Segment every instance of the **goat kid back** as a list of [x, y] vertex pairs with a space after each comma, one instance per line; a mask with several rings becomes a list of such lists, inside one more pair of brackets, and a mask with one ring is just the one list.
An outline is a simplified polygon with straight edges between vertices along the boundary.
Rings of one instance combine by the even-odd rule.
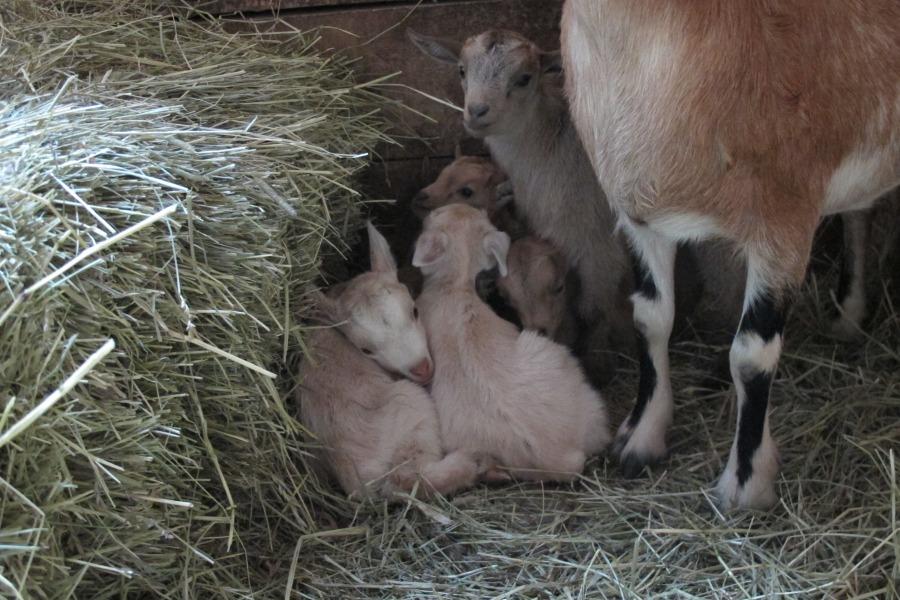
[[443, 441], [448, 451], [488, 455], [517, 479], [569, 480], [582, 471], [586, 458], [604, 449], [610, 441], [605, 407], [599, 395], [588, 385], [578, 364], [567, 349], [531, 331], [519, 332], [514, 326], [493, 314], [474, 291], [476, 273], [498, 265], [501, 275], [506, 275], [506, 257], [510, 238], [492, 226], [485, 212], [458, 203], [435, 210], [426, 218], [424, 231], [417, 242], [413, 264], [423, 269], [425, 284], [419, 303], [436, 366], [431, 392], [437, 407]]

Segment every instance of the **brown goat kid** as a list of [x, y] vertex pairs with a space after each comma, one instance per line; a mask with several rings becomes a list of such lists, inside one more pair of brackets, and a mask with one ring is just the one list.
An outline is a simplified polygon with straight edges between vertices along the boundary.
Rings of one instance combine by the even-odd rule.
[[512, 188], [505, 173], [491, 159], [480, 156], [470, 156], [462, 155], [458, 147], [454, 161], [443, 169], [436, 180], [420, 190], [412, 200], [411, 207], [415, 215], [423, 220], [432, 210], [454, 203], [461, 203], [486, 211], [492, 223], [500, 230], [505, 232], [514, 240], [528, 233], [526, 225], [515, 213]]
[[665, 434], [673, 412], [667, 348], [673, 316], [673, 263], [677, 241], [723, 237], [737, 243], [747, 258], [748, 272], [742, 320], [731, 347], [731, 369], [738, 397], [737, 434], [716, 491], [723, 507], [766, 507], [776, 501], [774, 482], [780, 462], [769, 428], [768, 401], [772, 379], [781, 353], [784, 322], [791, 294], [804, 278], [815, 228], [825, 214], [865, 209], [900, 181], [900, 4], [895, 0], [764, 0], [667, 2], [652, 0], [566, 0], [562, 25], [563, 53], [571, 111], [598, 178], [642, 262], [643, 271], [634, 298], [634, 317], [643, 350], [640, 391], [633, 411], [618, 432], [617, 448], [627, 472], [636, 472], [666, 454]]

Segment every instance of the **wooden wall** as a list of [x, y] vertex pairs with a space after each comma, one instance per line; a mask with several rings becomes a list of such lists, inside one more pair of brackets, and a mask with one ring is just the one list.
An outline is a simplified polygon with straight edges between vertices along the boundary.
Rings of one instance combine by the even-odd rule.
[[[365, 192], [372, 197], [398, 200], [396, 207], [378, 210], [379, 220], [397, 229], [406, 229], [415, 222], [408, 222], [408, 200], [422, 187], [428, 184], [452, 158], [455, 145], [460, 141], [466, 153], [485, 153], [479, 142], [465, 139], [460, 113], [402, 87], [408, 86], [461, 105], [462, 96], [456, 68], [437, 63], [421, 54], [406, 37], [406, 29], [411, 28], [426, 34], [459, 39], [492, 28], [503, 28], [518, 31], [548, 50], [559, 48], [559, 21], [563, 0], [360, 0], [197, 0], [197, 4], [210, 12], [238, 17], [230, 26], [237, 30], [250, 27], [282, 31], [292, 27], [303, 31], [318, 30], [321, 36], [319, 46], [324, 50], [337, 50], [358, 58], [357, 67], [361, 79], [365, 80], [400, 72], [391, 81], [390, 94], [433, 121], [402, 111], [397, 130], [421, 137], [424, 141], [406, 138], [401, 147], [387, 147], [382, 150], [382, 160], [371, 169], [364, 180]], [[404, 247], [409, 240], [399, 240]]]

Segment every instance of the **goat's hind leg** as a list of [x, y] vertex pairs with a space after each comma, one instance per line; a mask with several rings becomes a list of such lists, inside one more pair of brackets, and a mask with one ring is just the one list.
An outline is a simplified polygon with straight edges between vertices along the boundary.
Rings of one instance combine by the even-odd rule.
[[629, 416], [620, 426], [614, 446], [626, 477], [638, 476], [645, 466], [662, 460], [666, 454], [666, 431], [672, 419], [673, 406], [669, 367], [668, 345], [674, 317], [674, 264], [676, 252], [676, 243], [645, 226], [627, 222], [625, 228], [629, 235], [635, 252], [636, 290], [632, 296], [634, 320], [639, 358], [640, 380], [636, 402]]

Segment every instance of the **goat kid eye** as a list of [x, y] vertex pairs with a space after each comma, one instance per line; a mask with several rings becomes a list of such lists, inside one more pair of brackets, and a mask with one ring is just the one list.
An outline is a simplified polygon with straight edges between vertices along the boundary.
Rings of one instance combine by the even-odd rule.
[[368, 356], [372, 356], [374, 353], [370, 350], [366, 348], [362, 348], [361, 350], [363, 354], [367, 355]]
[[530, 82], [533, 77], [529, 74], [523, 74], [516, 80], [515, 85], [518, 87], [526, 87]]
[[466, 73], [464, 67], [460, 66], [459, 69], [459, 76], [464, 79]]
[[459, 192], [462, 196], [466, 198], [470, 198], [474, 193], [472, 189], [467, 186], [460, 189]]
[[413, 311], [413, 316], [414, 320], [417, 320], [419, 316], [419, 313], [417, 308], [414, 308]]
[[554, 289], [553, 293], [556, 295], [557, 295], [561, 294], [564, 290], [564, 286], [562, 285], [561, 285]]

